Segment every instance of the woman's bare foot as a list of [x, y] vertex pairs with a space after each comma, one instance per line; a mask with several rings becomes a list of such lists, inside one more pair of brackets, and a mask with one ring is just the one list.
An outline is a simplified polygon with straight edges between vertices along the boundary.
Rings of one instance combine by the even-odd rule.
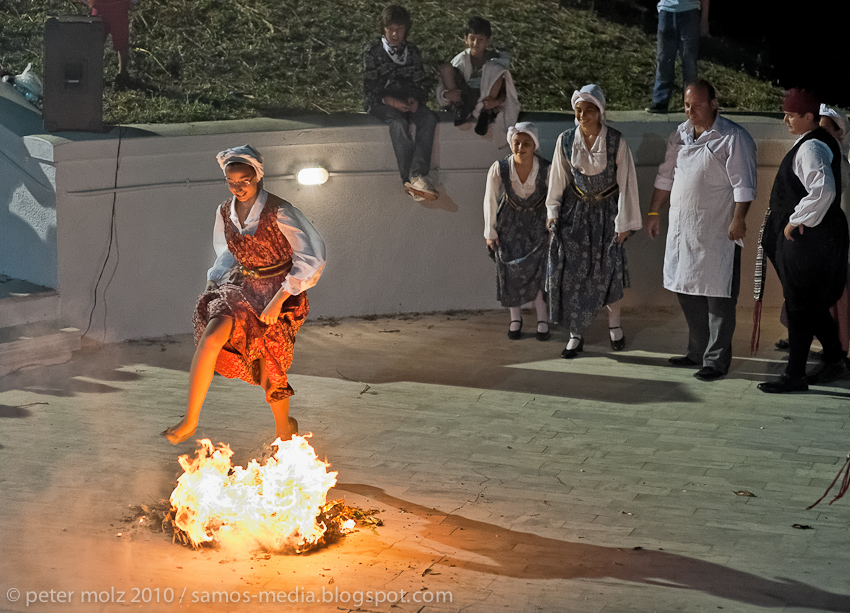
[[298, 423], [296, 419], [292, 417], [289, 417], [286, 423], [286, 431], [283, 431], [279, 428], [276, 429], [276, 437], [284, 441], [290, 440], [293, 436], [298, 434]]
[[181, 422], [175, 426], [171, 426], [161, 433], [161, 436], [165, 437], [168, 441], [174, 445], [184, 442], [194, 434], [198, 424], [192, 425], [184, 423], [186, 422]]

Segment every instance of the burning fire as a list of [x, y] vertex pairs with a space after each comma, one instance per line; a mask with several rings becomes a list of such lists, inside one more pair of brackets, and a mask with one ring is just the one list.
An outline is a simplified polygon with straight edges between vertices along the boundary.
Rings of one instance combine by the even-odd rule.
[[[320, 541], [329, 527], [324, 520], [332, 518], [326, 513], [330, 506], [326, 501], [327, 492], [336, 484], [337, 472], [327, 472], [329, 464], [322, 462], [304, 437], [296, 436], [286, 442], [278, 438], [273, 444], [278, 449], [264, 464], [252, 459], [246, 468], [230, 464], [233, 452], [227, 444], [221, 443], [216, 448], [209, 439], [202, 439], [193, 459], [186, 455], [180, 456], [179, 461], [184, 471], [170, 497], [174, 526], [184, 532], [194, 547], [213, 542], [244, 549], [262, 548], [268, 551], [305, 551]], [[354, 526], [354, 520], [341, 518], [338, 526], [334, 526], [336, 534], [350, 532]]]

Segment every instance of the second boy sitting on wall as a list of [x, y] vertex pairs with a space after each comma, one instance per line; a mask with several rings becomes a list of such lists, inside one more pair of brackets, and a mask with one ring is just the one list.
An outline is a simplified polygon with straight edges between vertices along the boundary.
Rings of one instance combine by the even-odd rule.
[[452, 59], [450, 63], [444, 63], [439, 67], [441, 81], [437, 90], [438, 104], [454, 113], [455, 125], [461, 125], [473, 118], [477, 118], [475, 132], [482, 136], [486, 134], [490, 123], [497, 122], [497, 128], [503, 134], [516, 122], [520, 108], [512, 77], [509, 71], [510, 56], [508, 52], [490, 49], [492, 34], [490, 22], [482, 17], [474, 17], [469, 20], [464, 40], [468, 47]]

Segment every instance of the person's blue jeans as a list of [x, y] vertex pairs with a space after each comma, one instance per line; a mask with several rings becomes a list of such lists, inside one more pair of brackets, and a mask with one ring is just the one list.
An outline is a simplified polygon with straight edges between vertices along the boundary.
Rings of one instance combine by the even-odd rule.
[[[406, 113], [388, 105], [380, 104], [370, 109], [370, 113], [388, 125], [392, 143], [402, 181], [408, 181], [416, 177], [427, 176], [430, 170], [432, 150], [437, 120], [436, 114], [431, 111], [424, 105], [420, 105], [416, 113]], [[415, 136], [411, 137], [411, 124], [415, 126]]]
[[697, 64], [700, 30], [700, 9], [682, 12], [659, 11], [657, 37], [657, 68], [652, 98], [653, 105], [667, 106], [670, 102], [675, 76], [675, 62], [677, 54], [682, 57], [683, 88], [697, 79]]

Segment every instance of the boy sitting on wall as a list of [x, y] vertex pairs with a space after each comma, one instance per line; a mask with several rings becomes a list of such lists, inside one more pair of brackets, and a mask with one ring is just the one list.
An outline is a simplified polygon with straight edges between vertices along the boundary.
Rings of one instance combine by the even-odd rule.
[[[401, 6], [392, 5], [385, 8], [381, 15], [380, 26], [384, 36], [369, 43], [363, 53], [364, 103], [365, 110], [388, 125], [398, 167], [406, 193], [416, 201], [435, 200], [439, 194], [432, 186], [429, 176], [432, 150], [437, 118], [426, 106], [428, 91], [425, 72], [420, 52], [416, 46], [407, 42], [407, 36], [412, 24], [408, 11]], [[415, 126], [415, 136], [411, 136], [411, 126]]]
[[443, 63], [439, 69], [441, 81], [437, 90], [437, 98], [440, 105], [453, 113], [456, 126], [462, 125], [472, 118], [477, 118], [475, 132], [482, 136], [487, 133], [489, 125], [498, 119], [498, 130], [505, 135], [508, 127], [516, 123], [520, 108], [512, 76], [509, 70], [510, 53], [490, 48], [492, 33], [490, 21], [477, 16], [469, 20], [464, 40], [467, 48], [452, 59], [450, 63]]

